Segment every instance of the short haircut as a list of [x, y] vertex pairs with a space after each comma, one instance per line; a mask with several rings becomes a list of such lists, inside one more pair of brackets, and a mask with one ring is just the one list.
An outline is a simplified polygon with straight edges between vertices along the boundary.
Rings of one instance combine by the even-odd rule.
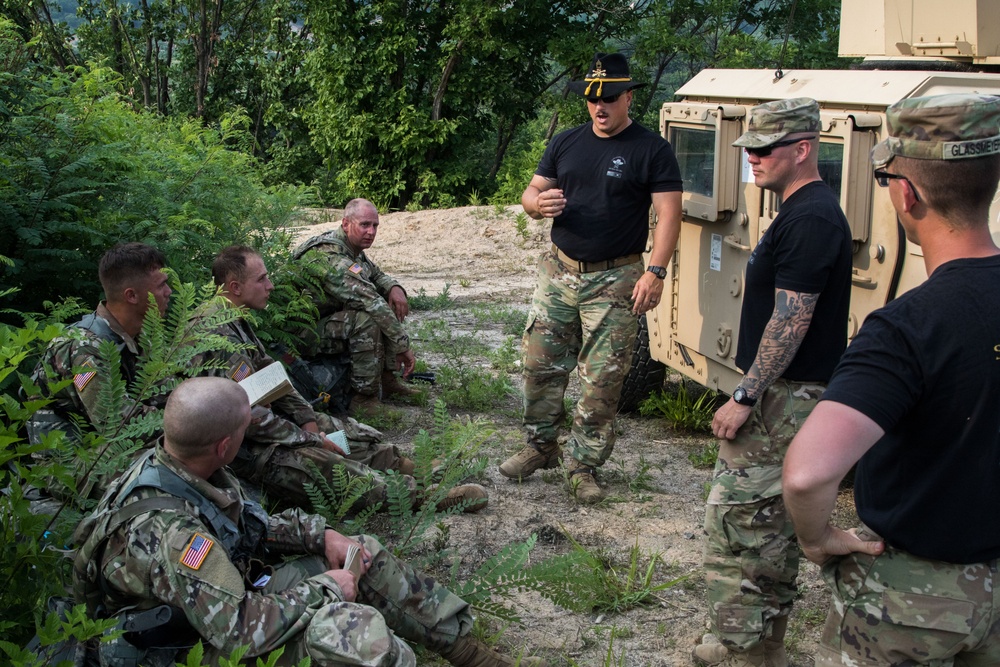
[[893, 161], [899, 174], [909, 178], [918, 191], [918, 196], [932, 209], [954, 227], [965, 227], [975, 223], [988, 224], [988, 212], [1000, 180], [1000, 154], [982, 157], [946, 161], [896, 157]]
[[129, 242], [115, 245], [102, 256], [99, 263], [99, 278], [107, 298], [111, 301], [117, 301], [122, 292], [147, 278], [151, 272], [166, 267], [166, 259], [163, 253], [154, 247], [138, 242]]
[[211, 269], [214, 281], [217, 286], [222, 286], [230, 280], [243, 281], [246, 277], [247, 257], [259, 256], [259, 252], [249, 246], [241, 245], [233, 245], [223, 249], [213, 261]]
[[353, 221], [357, 219], [365, 209], [374, 209], [377, 214], [378, 210], [377, 208], [371, 201], [361, 198], [357, 198], [348, 202], [345, 209], [343, 217], [347, 220]]
[[243, 425], [249, 410], [249, 400], [245, 391], [233, 379], [218, 377], [196, 377], [184, 381], [172, 391], [165, 406], [163, 424], [165, 439], [174, 452], [183, 456], [196, 457], [203, 455], [210, 446], [233, 434]]

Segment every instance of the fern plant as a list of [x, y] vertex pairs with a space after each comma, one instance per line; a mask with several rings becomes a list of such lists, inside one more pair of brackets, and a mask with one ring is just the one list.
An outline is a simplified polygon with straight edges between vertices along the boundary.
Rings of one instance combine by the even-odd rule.
[[352, 515], [352, 511], [359, 502], [374, 486], [372, 478], [351, 476], [343, 465], [333, 466], [330, 478], [324, 477], [319, 468], [311, 461], [307, 461], [306, 466], [313, 481], [305, 484], [305, 490], [310, 500], [314, 512], [324, 517], [330, 526], [338, 526], [339, 531], [346, 534], [358, 534], [362, 532], [372, 515], [381, 508], [381, 503], [371, 504]]

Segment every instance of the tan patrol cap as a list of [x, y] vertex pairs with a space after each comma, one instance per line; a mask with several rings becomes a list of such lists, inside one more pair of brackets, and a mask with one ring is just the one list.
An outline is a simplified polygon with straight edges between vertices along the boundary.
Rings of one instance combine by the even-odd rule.
[[777, 100], [753, 107], [751, 111], [747, 131], [734, 142], [733, 146], [748, 148], [762, 148], [770, 145], [791, 134], [807, 132], [820, 132], [820, 117], [819, 106], [816, 100], [804, 97], [784, 100]]
[[890, 163], [895, 156], [931, 160], [956, 160], [1000, 154], [1000, 96], [966, 93], [904, 99], [894, 104], [885, 112], [889, 137], [872, 148], [871, 159], [877, 169]]

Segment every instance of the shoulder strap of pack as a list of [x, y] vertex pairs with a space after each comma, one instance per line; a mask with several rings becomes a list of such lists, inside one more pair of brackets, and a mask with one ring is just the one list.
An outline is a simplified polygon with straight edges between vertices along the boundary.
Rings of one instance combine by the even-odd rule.
[[91, 313], [86, 315], [79, 321], [70, 325], [71, 328], [78, 328], [87, 330], [93, 333], [102, 339], [117, 343], [122, 343], [120, 337], [111, 328], [109, 323], [104, 318], [96, 316], [96, 313]]
[[310, 250], [320, 245], [328, 244], [332, 242], [331, 234], [334, 232], [326, 232], [310, 238], [293, 251], [292, 256], [293, 259], [299, 259]]

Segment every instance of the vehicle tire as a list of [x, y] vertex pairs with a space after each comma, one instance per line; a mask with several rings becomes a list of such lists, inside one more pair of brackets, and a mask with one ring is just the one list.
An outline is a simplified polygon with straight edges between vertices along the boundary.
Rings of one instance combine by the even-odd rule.
[[633, 347], [632, 362], [630, 370], [624, 382], [619, 400], [618, 407], [619, 412], [633, 412], [637, 410], [640, 403], [658, 389], [662, 388], [666, 376], [667, 366], [651, 358], [647, 318], [646, 315], [639, 315], [638, 332]]

